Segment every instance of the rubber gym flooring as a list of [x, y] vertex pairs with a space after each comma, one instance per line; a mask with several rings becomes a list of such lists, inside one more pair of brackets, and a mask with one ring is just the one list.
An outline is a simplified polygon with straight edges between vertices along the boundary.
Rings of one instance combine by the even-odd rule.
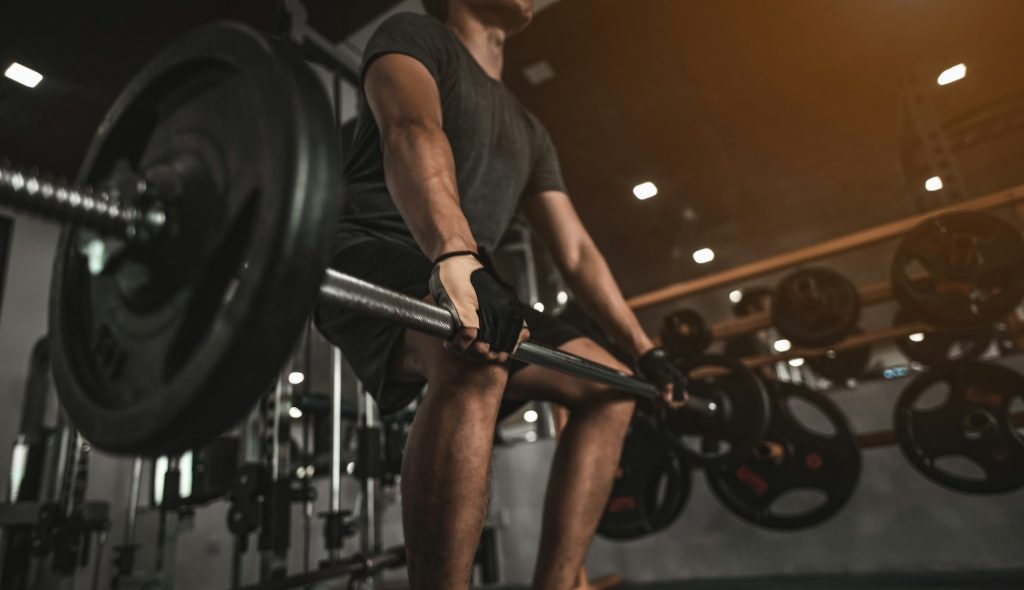
[[[620, 585], [618, 590], [834, 590], [973, 590], [977, 589], [1024, 590], [1024, 569], [995, 572], [950, 572], [894, 573], [865, 575], [843, 574], [722, 579], [712, 580], [696, 580]], [[505, 590], [526, 590], [526, 587], [510, 587]]]

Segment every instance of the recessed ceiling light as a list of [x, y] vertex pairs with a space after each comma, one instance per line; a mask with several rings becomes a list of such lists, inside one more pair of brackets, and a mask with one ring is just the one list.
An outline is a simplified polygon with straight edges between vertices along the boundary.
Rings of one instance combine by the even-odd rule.
[[729, 300], [733, 303], [739, 303], [743, 298], [743, 294], [741, 289], [737, 289], [729, 292]]
[[304, 375], [302, 372], [294, 371], [288, 374], [288, 380], [290, 384], [295, 385], [301, 384], [304, 380]]
[[633, 193], [636, 198], [640, 200], [645, 200], [653, 197], [658, 194], [658, 190], [655, 184], [652, 182], [647, 181], [637, 185], [633, 189]]
[[522, 71], [524, 77], [532, 86], [537, 86], [554, 78], [556, 73], [548, 61], [541, 60], [524, 67]]
[[923, 342], [925, 338], [925, 334], [919, 332], [917, 333], [913, 333], [908, 336], [908, 339], [913, 342], [918, 343]]
[[965, 78], [966, 74], [966, 66], [964, 63], [960, 63], [945, 70], [938, 76], [937, 81], [938, 85], [942, 86], [947, 85]]
[[795, 358], [789, 360], [788, 363], [791, 367], [798, 368], [804, 365], [805, 362], [803, 358]]
[[302, 417], [303, 413], [301, 409], [297, 407], [293, 406], [289, 409], [289, 416], [294, 419], [298, 419]]
[[533, 306], [534, 309], [539, 312], [543, 312], [545, 309], [545, 307], [543, 303], [538, 301]]
[[42, 81], [43, 77], [41, 74], [14, 61], [6, 70], [4, 74], [6, 77], [27, 87], [34, 88]]
[[710, 262], [714, 260], [715, 256], [714, 251], [709, 248], [702, 248], [693, 252], [692, 257], [695, 262], [699, 264], [705, 264]]
[[787, 339], [780, 339], [774, 342], [773, 347], [777, 352], [785, 352], [789, 351], [792, 347], [792, 343]]
[[569, 299], [569, 294], [565, 291], [559, 291], [556, 296], [556, 300], [558, 304], [563, 305], [567, 303]]
[[940, 191], [944, 186], [941, 177], [937, 176], [933, 176], [925, 181], [925, 189], [930, 192]]
[[531, 409], [524, 412], [523, 417], [524, 421], [528, 423], [534, 423], [539, 419], [539, 415], [537, 411]]

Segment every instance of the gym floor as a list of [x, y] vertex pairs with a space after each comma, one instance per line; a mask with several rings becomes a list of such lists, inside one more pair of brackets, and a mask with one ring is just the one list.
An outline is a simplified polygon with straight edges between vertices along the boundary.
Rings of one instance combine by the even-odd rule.
[[[798, 576], [783, 576], [694, 580], [650, 583], [624, 584], [617, 588], [620, 590], [791, 590], [798, 588], [821, 590], [934, 590], [1015, 589], [1024, 588], [1024, 570], [969, 572], [963, 571], [947, 572], [897, 573], [873, 574], [841, 574]], [[527, 590], [526, 586], [510, 586], [505, 590]]]

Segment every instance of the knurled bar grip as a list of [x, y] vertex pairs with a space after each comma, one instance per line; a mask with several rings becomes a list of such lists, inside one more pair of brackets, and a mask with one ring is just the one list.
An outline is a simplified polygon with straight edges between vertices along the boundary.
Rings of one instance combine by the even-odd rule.
[[151, 230], [160, 230], [165, 219], [161, 216], [148, 216], [135, 207], [123, 207], [113, 200], [110, 193], [85, 187], [74, 186], [45, 178], [35, 173], [13, 167], [7, 162], [0, 159], [0, 204], [16, 210], [65, 223], [82, 225], [102, 235], [126, 240], [143, 239], [156, 234], [156, 231], [138, 232], [144, 224]]
[[[414, 330], [446, 340], [453, 338], [457, 330], [457, 323], [450, 312], [442, 308], [384, 288], [328, 268], [325, 279], [320, 288], [320, 297], [323, 302], [336, 305], [385, 320], [395, 322]], [[654, 399], [660, 397], [659, 391], [654, 385], [640, 380], [628, 374], [563, 351], [528, 341], [522, 344], [512, 356], [515, 360], [544, 367], [570, 375], [601, 383], [643, 398]], [[713, 414], [715, 410], [705, 399], [690, 397], [685, 406], [705, 414]]]

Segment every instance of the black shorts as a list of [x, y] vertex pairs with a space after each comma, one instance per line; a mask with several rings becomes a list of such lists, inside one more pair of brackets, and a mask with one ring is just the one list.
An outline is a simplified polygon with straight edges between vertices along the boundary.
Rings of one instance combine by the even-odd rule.
[[[315, 321], [322, 334], [342, 351], [343, 355], [366, 389], [374, 397], [382, 414], [391, 414], [401, 410], [418, 396], [426, 382], [399, 382], [388, 379], [386, 373], [392, 351], [406, 329], [402, 326], [333, 306], [321, 306], [316, 309]], [[428, 281], [432, 266], [431, 261], [419, 251], [403, 244], [376, 238], [369, 237], [350, 241], [338, 251], [332, 260], [331, 267], [341, 272], [421, 300], [429, 294]], [[579, 329], [556, 318], [536, 311], [524, 304], [524, 316], [531, 333], [531, 340], [554, 348], [584, 335]], [[523, 404], [503, 403], [502, 416]], [[524, 364], [513, 361], [510, 366], [511, 373], [523, 368]]]

